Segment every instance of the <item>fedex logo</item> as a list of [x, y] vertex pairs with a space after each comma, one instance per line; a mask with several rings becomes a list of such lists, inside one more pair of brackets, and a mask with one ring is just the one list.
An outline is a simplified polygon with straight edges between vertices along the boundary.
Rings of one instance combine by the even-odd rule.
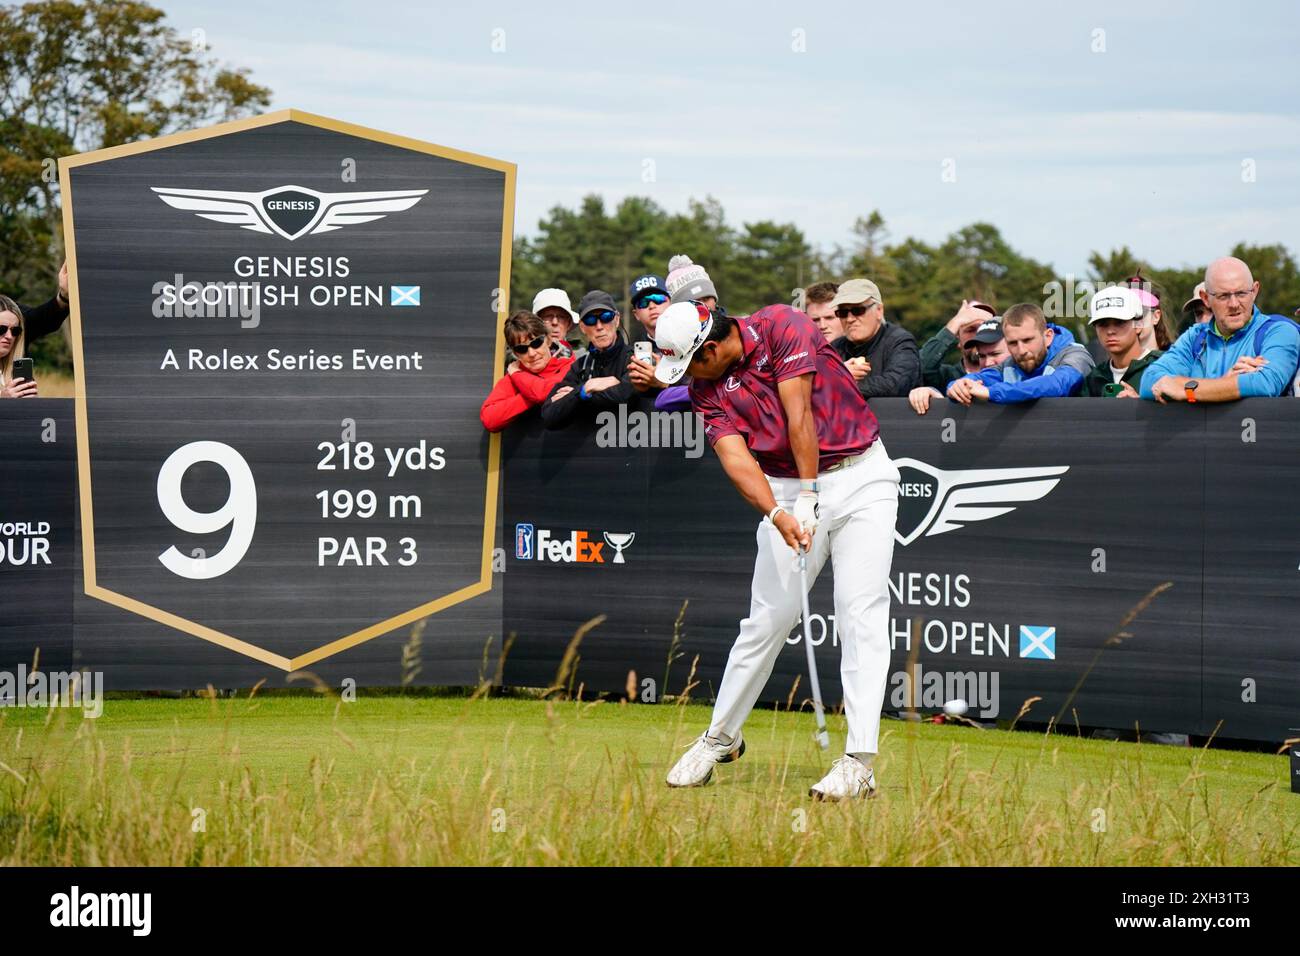
[[550, 530], [540, 529], [537, 533], [537, 544], [536, 551], [538, 560], [562, 563], [604, 563], [603, 551], [604, 543], [590, 540], [587, 531], [572, 531], [565, 539], [553, 538]]

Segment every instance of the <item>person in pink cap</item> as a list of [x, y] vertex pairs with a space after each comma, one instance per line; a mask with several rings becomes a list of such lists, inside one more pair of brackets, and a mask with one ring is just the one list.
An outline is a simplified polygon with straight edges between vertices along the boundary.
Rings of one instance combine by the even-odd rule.
[[1126, 286], [1136, 291], [1144, 312], [1139, 337], [1143, 350], [1165, 351], [1169, 348], [1173, 340], [1164, 318], [1158, 292], [1151, 280], [1142, 277], [1140, 271], [1125, 281]]

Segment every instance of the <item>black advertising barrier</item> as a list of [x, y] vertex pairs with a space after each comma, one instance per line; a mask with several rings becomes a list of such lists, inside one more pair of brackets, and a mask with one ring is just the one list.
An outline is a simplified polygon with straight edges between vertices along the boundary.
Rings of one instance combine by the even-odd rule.
[[476, 413], [504, 358], [499, 328], [508, 280], [514, 177], [513, 165], [293, 111], [61, 160], [73, 306], [70, 330], [77, 370], [81, 540], [76, 648], [82, 666], [103, 668], [107, 687], [237, 686], [307, 668], [329, 680], [396, 683], [400, 645], [429, 614], [422, 645], [443, 678], [477, 679], [485, 635], [499, 631], [500, 597], [492, 588], [491, 553], [498, 531], [499, 438], [483, 435]]
[[65, 400], [0, 400], [0, 433], [4, 438], [0, 469], [0, 588], [3, 594], [3, 613], [0, 617], [0, 669], [15, 675], [20, 667], [67, 671], [73, 666], [73, 557], [75, 549], [73, 515], [76, 492], [75, 456], [76, 444], [72, 403]]
[[[1171, 731], [1281, 740], [1300, 714], [1300, 651], [1295, 646], [1298, 540], [1291, 478], [1298, 428], [1292, 402], [1248, 401], [1218, 408], [1160, 407], [1139, 401], [1043, 401], [1032, 407], [937, 407], [918, 418], [903, 400], [876, 400], [883, 440], [902, 471], [903, 489], [892, 579], [894, 665], [885, 705], [932, 708], [955, 696], [968, 699], [975, 719], [1011, 718], [1034, 696], [1026, 721]], [[748, 603], [757, 518], [739, 498], [686, 415], [679, 420], [643, 418], [637, 410], [607, 421], [605, 429], [544, 432], [535, 421], [512, 432], [506, 442], [505, 530], [514, 534], [505, 577], [505, 630], [518, 636], [505, 670], [506, 684], [547, 685], [577, 627], [599, 614], [606, 617], [582, 642], [575, 681], [590, 690], [622, 692], [633, 671], [642, 696], [681, 692], [696, 657], [697, 696], [711, 696]], [[839, 700], [831, 573], [825, 572], [812, 592], [812, 625], [825, 695]], [[784, 701], [805, 667], [797, 627], [776, 666], [763, 699]], [[1166, 582], [1169, 586], [1123, 629], [1125, 614]], [[676, 659], [669, 664], [675, 618], [687, 601]], [[914, 628], [917, 634], [915, 689], [905, 674]]]
[[1221, 734], [1230, 737], [1295, 737], [1300, 709], [1300, 508], [1297, 504], [1296, 471], [1300, 453], [1300, 421], [1293, 402], [1256, 401], [1207, 409], [1205, 499], [1202, 546], [1204, 557], [1204, 716], [1207, 726], [1222, 718]]
[[[904, 478], [892, 582], [894, 663], [887, 706], [908, 704], [905, 669], [915, 628], [918, 706], [928, 710], [961, 695], [986, 719], [1013, 717], [1027, 698], [1041, 696], [1025, 718], [1039, 723], [1055, 716], [1082, 675], [1093, 667], [1062, 719], [1067, 724], [1165, 729], [1276, 741], [1299, 723], [1300, 655], [1295, 645], [1299, 537], [1290, 480], [1300, 428], [1289, 402], [1253, 400], [1215, 408], [1160, 408], [1137, 402], [1044, 401], [1033, 408], [939, 408], [919, 419], [900, 401], [875, 401], [884, 439]], [[575, 629], [598, 614], [606, 617], [581, 644], [575, 680], [593, 691], [622, 692], [634, 670], [639, 696], [679, 693], [698, 654], [698, 696], [715, 688], [739, 619], [747, 611], [756, 521], [722, 473], [691, 415], [649, 420], [632, 408], [595, 431], [581, 427], [549, 432], [529, 421], [504, 436], [506, 584], [426, 619], [418, 682], [461, 685], [478, 679], [488, 638], [491, 669], [503, 630], [518, 637], [505, 665], [505, 684], [549, 685]], [[75, 522], [75, 430], [69, 401], [0, 402], [6, 444], [0, 572], [8, 596], [0, 630], [3, 670], [31, 661], [38, 648], [43, 667], [98, 668], [111, 689], [247, 686], [265, 677], [283, 680], [274, 668], [84, 595]], [[411, 629], [403, 627], [311, 666], [325, 680], [389, 686], [402, 678], [399, 660]], [[814, 588], [812, 626], [826, 697], [838, 700], [838, 661], [830, 571]], [[764, 697], [784, 700], [804, 665], [796, 627]], [[1101, 649], [1128, 610], [1164, 581], [1171, 584], [1123, 631], [1116, 645]], [[687, 600], [675, 661], [667, 665], [675, 620]]]

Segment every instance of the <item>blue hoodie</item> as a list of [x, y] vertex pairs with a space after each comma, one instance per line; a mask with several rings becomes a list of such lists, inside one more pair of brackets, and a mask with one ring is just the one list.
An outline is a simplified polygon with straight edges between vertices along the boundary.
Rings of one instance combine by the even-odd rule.
[[1024, 373], [1012, 358], [1008, 358], [1002, 364], [965, 377], [979, 380], [989, 389], [989, 402], [1003, 404], [1019, 403], [1045, 397], [1061, 397], [1080, 394], [1085, 376], [1095, 364], [1087, 349], [1075, 342], [1071, 332], [1050, 322], [1047, 327], [1053, 330], [1053, 338], [1043, 362], [1030, 373]]
[[1267, 316], [1256, 307], [1249, 322], [1242, 328], [1225, 339], [1207, 325], [1197, 325], [1182, 334], [1166, 353], [1144, 371], [1140, 392], [1142, 399], [1154, 399], [1153, 386], [1163, 376], [1218, 378], [1227, 375], [1237, 360], [1244, 356], [1262, 355], [1269, 363], [1257, 371], [1239, 375], [1237, 379], [1241, 397], [1270, 397], [1288, 394], [1300, 359], [1300, 330], [1294, 322], [1283, 316]]

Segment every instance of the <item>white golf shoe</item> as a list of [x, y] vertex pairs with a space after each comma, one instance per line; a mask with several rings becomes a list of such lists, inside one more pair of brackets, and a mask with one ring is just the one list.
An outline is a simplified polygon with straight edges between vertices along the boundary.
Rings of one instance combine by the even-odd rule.
[[827, 775], [809, 790], [809, 795], [816, 799], [831, 801], [875, 796], [876, 787], [873, 770], [854, 757], [846, 755], [836, 760]]
[[724, 745], [709, 737], [706, 732], [697, 739], [669, 772], [667, 782], [670, 787], [685, 787], [702, 786], [708, 782], [716, 764], [730, 762], [742, 756], [746, 748], [742, 736], [738, 735], [735, 742]]

